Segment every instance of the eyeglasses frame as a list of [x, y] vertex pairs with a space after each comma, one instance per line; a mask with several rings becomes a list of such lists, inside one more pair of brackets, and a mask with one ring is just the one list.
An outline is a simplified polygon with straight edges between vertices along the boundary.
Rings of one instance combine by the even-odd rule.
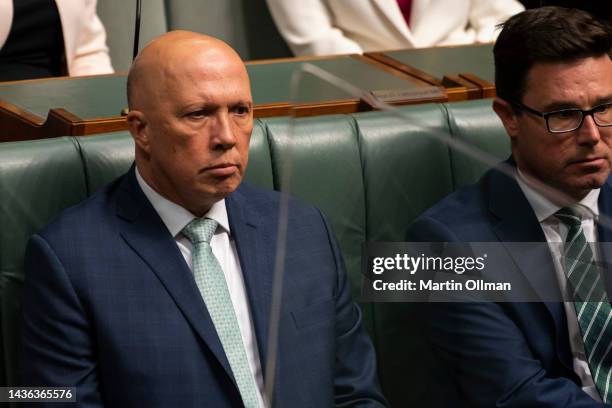
[[[603, 106], [609, 105], [612, 110], [612, 101], [600, 104], [588, 110], [584, 110], [577, 108], [569, 108], [546, 112], [540, 112], [516, 100], [509, 100], [508, 102], [523, 110], [543, 118], [545, 121], [548, 132], [556, 134], [561, 133], [566, 133], [574, 131], [580, 128], [582, 125], [586, 116], [591, 116], [597, 127], [608, 127], [612, 126], [612, 123], [602, 125], [598, 123], [594, 115], [595, 111]], [[580, 112], [582, 116], [578, 125], [574, 128], [570, 130], [556, 131], [551, 130], [548, 119], [550, 116], [557, 113], [565, 112], [567, 111]]]

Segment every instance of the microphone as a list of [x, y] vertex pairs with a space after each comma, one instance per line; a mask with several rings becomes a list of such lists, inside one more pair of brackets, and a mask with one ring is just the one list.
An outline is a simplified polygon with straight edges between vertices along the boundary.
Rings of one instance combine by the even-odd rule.
[[[138, 53], [139, 45], [139, 39], [141, 20], [141, 11], [142, 5], [141, 0], [137, 0], [136, 5], [135, 29], [134, 32], [133, 56], [133, 60], [135, 59]], [[126, 116], [130, 109], [126, 107], [121, 110], [121, 116]]]
[[136, 7], [135, 29], [134, 36], [133, 56], [133, 60], [135, 59], [138, 53], [139, 44], [140, 24], [141, 26], [140, 20], [141, 22], [141, 7], [142, 5], [141, 0], [137, 0]]

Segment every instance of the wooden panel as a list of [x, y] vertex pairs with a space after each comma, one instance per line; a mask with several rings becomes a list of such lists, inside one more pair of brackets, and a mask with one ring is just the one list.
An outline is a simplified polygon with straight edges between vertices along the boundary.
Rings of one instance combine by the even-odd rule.
[[480, 97], [481, 92], [477, 85], [471, 82], [461, 79], [457, 76], [452, 76], [452, 81], [446, 77], [440, 79], [414, 67], [403, 63], [381, 52], [364, 53], [365, 57], [384, 65], [394, 70], [432, 85], [446, 88], [449, 101], [457, 101], [477, 98]]
[[493, 44], [480, 44], [475, 45], [387, 51], [381, 52], [366, 53], [365, 56], [379, 61], [429, 83], [442, 85], [449, 89], [459, 86], [465, 88], [467, 94], [465, 99], [475, 99], [495, 96], [494, 73], [494, 64], [492, 52]]
[[482, 90], [482, 98], [491, 98], [496, 96], [496, 91], [495, 84], [478, 77], [476, 75], [469, 73], [463, 73], [458, 76], [464, 79], [479, 86]]

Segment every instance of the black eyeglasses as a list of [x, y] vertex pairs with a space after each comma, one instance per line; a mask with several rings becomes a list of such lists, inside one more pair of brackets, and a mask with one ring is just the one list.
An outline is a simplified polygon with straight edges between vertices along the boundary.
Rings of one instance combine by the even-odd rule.
[[548, 112], [541, 112], [527, 106], [517, 101], [509, 101], [514, 105], [528, 112], [545, 119], [548, 131], [551, 133], [563, 133], [573, 131], [581, 127], [585, 116], [591, 116], [598, 127], [607, 127], [612, 126], [612, 102], [610, 102], [598, 105], [589, 110], [583, 110], [576, 108], [570, 108]]

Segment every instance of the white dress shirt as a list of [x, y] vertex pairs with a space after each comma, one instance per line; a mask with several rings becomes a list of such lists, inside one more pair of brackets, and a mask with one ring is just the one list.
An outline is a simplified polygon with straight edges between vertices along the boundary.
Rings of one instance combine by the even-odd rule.
[[[531, 206], [541, 226], [550, 248], [559, 285], [562, 294], [566, 293], [567, 280], [561, 260], [562, 256], [561, 252], [568, 233], [568, 227], [554, 215], [562, 207], [555, 204], [540, 194], [529, 185], [521, 171], [517, 169], [517, 181]], [[601, 398], [594, 384], [587, 360], [579, 324], [573, 302], [564, 302], [564, 306], [567, 322], [570, 345], [573, 357], [573, 370], [581, 379], [583, 391], [596, 400], [601, 402]], [[600, 189], [593, 189], [580, 201], [571, 207], [582, 213], [582, 226], [587, 242], [594, 243], [598, 241], [595, 225], [599, 214], [598, 201]], [[599, 260], [597, 245], [591, 245], [593, 253]]]
[[[248, 301], [244, 280], [234, 240], [232, 238], [224, 199], [215, 203], [204, 216], [214, 220], [219, 224], [210, 243], [213, 252], [223, 270], [245, 348], [250, 369], [258, 387], [258, 401], [260, 407], [268, 407], [264, 402], [264, 389], [260, 358]], [[151, 188], [136, 169], [136, 177], [139, 185], [175, 240], [188, 266], [192, 271], [192, 242], [180, 231], [196, 217], [186, 209], [165, 198]]]

